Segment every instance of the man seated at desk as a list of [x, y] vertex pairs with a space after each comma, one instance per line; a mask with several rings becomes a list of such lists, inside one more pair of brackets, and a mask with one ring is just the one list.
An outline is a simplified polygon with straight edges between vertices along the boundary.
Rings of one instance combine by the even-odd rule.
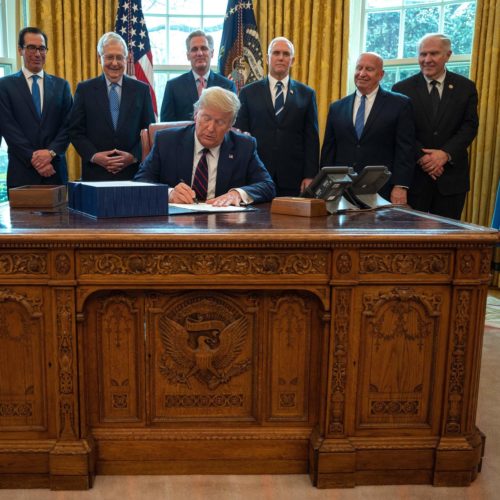
[[202, 200], [215, 206], [223, 206], [265, 202], [270, 201], [275, 195], [275, 185], [257, 153], [255, 138], [231, 130], [239, 110], [240, 104], [238, 97], [230, 91], [219, 87], [211, 87], [203, 90], [199, 99], [194, 105], [194, 124], [186, 127], [167, 129], [157, 132], [151, 151], [140, 167], [134, 180], [167, 184], [172, 187], [169, 192], [169, 202], [174, 203], [191, 203]]

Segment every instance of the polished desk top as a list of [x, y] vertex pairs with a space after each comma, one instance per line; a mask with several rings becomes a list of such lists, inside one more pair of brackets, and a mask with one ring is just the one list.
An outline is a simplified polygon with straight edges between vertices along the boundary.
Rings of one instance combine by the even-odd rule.
[[464, 223], [399, 207], [384, 208], [372, 211], [362, 211], [339, 215], [312, 217], [290, 216], [270, 213], [270, 204], [256, 205], [256, 210], [232, 213], [176, 215], [161, 217], [151, 217], [96, 219], [69, 210], [65, 207], [52, 211], [33, 209], [11, 209], [7, 203], [0, 206], [0, 244], [6, 244], [21, 240], [39, 241], [94, 242], [106, 240], [134, 241], [171, 240], [189, 240], [245, 242], [251, 244], [257, 237], [259, 241], [292, 241], [327, 242], [365, 239], [382, 241], [387, 237], [390, 242], [421, 239], [424, 233], [427, 239], [458, 241], [480, 240], [490, 243], [497, 240], [498, 232], [490, 228]]

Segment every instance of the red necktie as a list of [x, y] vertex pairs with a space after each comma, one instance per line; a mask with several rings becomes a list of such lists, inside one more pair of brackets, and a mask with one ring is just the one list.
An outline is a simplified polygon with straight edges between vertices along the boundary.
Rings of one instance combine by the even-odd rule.
[[196, 168], [192, 185], [192, 189], [195, 191], [197, 199], [200, 201], [202, 200], [206, 200], [207, 196], [208, 180], [208, 165], [206, 156], [210, 149], [204, 148], [200, 159]]
[[202, 92], [205, 87], [205, 78], [203, 77], [199, 77], [197, 81], [198, 83], [198, 96], [200, 96]]

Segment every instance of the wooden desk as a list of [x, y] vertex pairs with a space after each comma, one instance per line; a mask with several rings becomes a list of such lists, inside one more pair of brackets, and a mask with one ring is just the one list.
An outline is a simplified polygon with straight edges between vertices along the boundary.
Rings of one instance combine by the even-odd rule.
[[484, 438], [475, 425], [484, 316], [491, 256], [498, 232], [401, 209], [308, 219], [270, 214], [264, 205], [257, 212], [97, 221], [67, 212], [0, 211], [0, 486], [24, 488], [89, 489], [95, 474], [308, 473], [317, 487], [350, 487], [361, 484], [426, 483], [437, 485], [466, 485], [475, 479], [481, 460]]

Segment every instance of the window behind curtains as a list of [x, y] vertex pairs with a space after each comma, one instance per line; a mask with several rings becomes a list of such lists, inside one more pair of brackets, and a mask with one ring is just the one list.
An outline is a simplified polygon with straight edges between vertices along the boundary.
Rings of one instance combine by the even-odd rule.
[[189, 70], [190, 66], [186, 58], [186, 52], [185, 39], [191, 31], [201, 29], [214, 38], [214, 56], [212, 60], [212, 68], [216, 68], [224, 18], [227, 4], [227, 0], [142, 0], [143, 12], [149, 33], [153, 55], [154, 71], [154, 83], [159, 109], [161, 108], [165, 85], [169, 79], [177, 76]]
[[[439, 32], [451, 37], [453, 54], [447, 67], [451, 70], [465, 76], [469, 76], [473, 38], [476, 1], [438, 0], [352, 0], [351, 30], [352, 48], [358, 49], [350, 54], [350, 76], [354, 71], [355, 61], [360, 52], [373, 51], [383, 56], [385, 73], [382, 85], [389, 89], [396, 82], [418, 72], [417, 47], [418, 40], [427, 33]], [[350, 89], [354, 90], [354, 84], [349, 81]]]

